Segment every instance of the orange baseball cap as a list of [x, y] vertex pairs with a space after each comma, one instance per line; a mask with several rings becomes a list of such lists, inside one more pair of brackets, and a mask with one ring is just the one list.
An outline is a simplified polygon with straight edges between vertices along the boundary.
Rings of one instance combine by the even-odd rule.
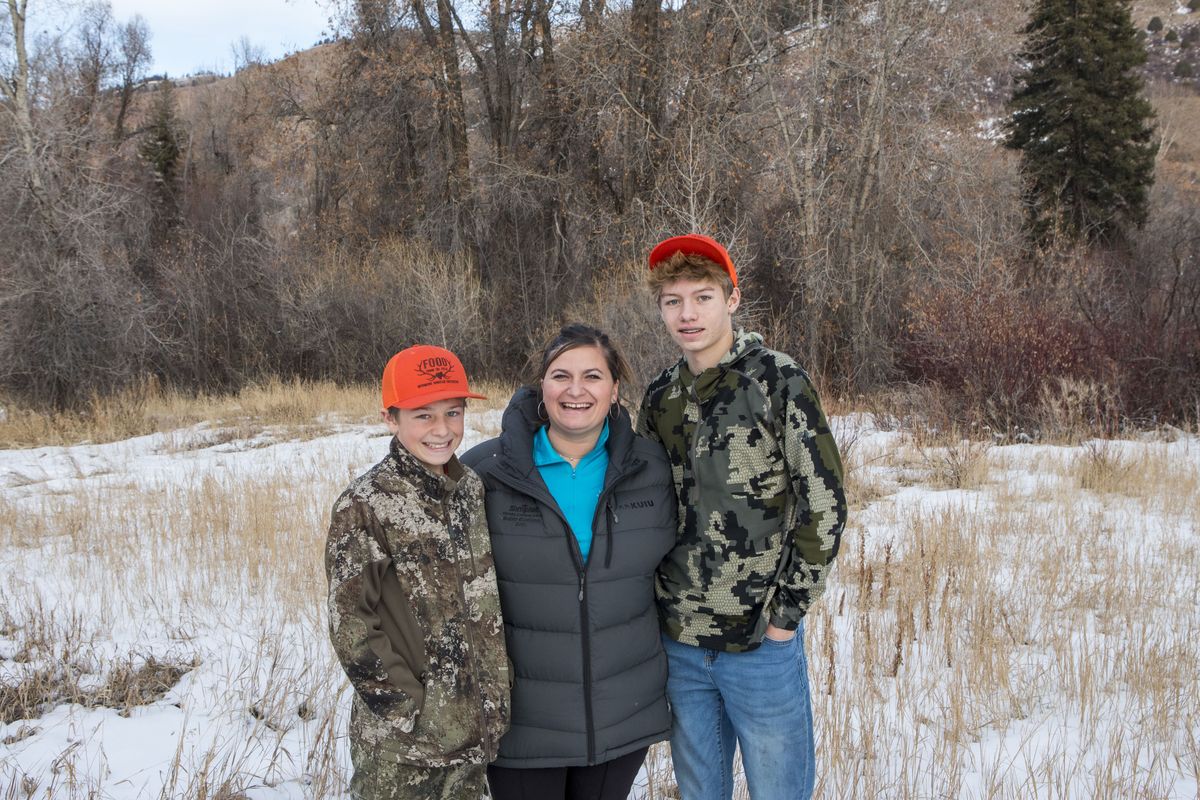
[[653, 248], [649, 257], [649, 267], [652, 271], [658, 263], [669, 258], [678, 252], [697, 255], [707, 258], [721, 266], [731, 278], [733, 286], [736, 287], [738, 282], [737, 273], [731, 258], [726, 249], [718, 242], [710, 237], [699, 234], [686, 234], [672, 237], [662, 241]]
[[470, 392], [465, 371], [459, 359], [450, 350], [430, 345], [416, 345], [396, 353], [385, 366], [382, 379], [382, 401], [384, 410], [394, 407], [408, 409], [417, 408], [435, 401], [454, 398], [466, 398], [487, 399], [482, 395]]

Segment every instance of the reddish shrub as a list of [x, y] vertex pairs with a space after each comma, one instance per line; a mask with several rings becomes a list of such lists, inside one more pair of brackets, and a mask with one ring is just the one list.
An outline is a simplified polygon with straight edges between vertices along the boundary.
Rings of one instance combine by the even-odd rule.
[[902, 363], [913, 378], [932, 381], [964, 401], [968, 409], [1008, 422], [1028, 412], [1037, 403], [1040, 387], [1050, 379], [1093, 372], [1086, 367], [1087, 340], [1081, 327], [1074, 323], [1061, 301], [1010, 288], [975, 289], [947, 288], [912, 297], [907, 306], [907, 322], [901, 346]]

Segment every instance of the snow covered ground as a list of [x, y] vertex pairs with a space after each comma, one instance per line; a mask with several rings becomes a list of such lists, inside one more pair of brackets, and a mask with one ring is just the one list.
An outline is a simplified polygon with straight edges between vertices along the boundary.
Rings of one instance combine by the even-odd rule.
[[[1059, 446], [936, 442], [876, 428], [869, 416], [834, 420], [851, 471], [852, 517], [828, 592], [805, 624], [818, 739], [819, 797], [1196, 798], [1200, 771], [1200, 609], [1200, 441], [1190, 436]], [[326, 642], [322, 549], [329, 506], [348, 480], [382, 457], [388, 440], [379, 427], [347, 426], [306, 442], [278, 430], [243, 440], [204, 425], [110, 444], [0, 452], [0, 710], [21, 716], [0, 718], [0, 798], [147, 797], [318, 798], [343, 796], [350, 765], [344, 735], [350, 692]], [[633, 797], [662, 797], [669, 781], [663, 749], [654, 770], [641, 776]], [[464, 449], [496, 432], [499, 412], [473, 413]]]

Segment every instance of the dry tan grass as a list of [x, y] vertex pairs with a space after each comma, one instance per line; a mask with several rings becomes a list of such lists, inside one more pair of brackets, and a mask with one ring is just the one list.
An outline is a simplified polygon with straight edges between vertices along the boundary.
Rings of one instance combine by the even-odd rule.
[[[3, 628], [17, 638], [24, 678], [7, 685], [0, 699], [4, 719], [36, 718], [49, 705], [67, 702], [127, 709], [153, 701], [198, 655], [192, 642], [215, 633], [234, 637], [222, 664], [205, 666], [224, 671], [228, 691], [216, 713], [239, 714], [267, 731], [239, 743], [214, 742], [208, 753], [179, 752], [164, 785], [162, 797], [233, 797], [278, 776], [261, 774], [263, 738], [276, 743], [271, 758], [277, 772], [297, 758], [305, 758], [318, 797], [343, 784], [337, 754], [344, 731], [335, 723], [340, 672], [328, 656], [321, 614], [324, 587], [323, 542], [330, 504], [356, 471], [382, 454], [323, 450], [321, 458], [272, 460], [264, 449], [264, 468], [241, 474], [225, 470], [149, 477], [148, 486], [82, 484], [76, 491], [20, 497], [0, 494], [0, 547], [14, 569], [2, 603]], [[101, 647], [102, 632], [120, 620], [135, 620], [156, 639], [176, 642], [179, 659], [137, 658], [137, 652]], [[84, 769], [79, 749], [63, 753], [53, 782], [40, 786], [51, 797], [83, 797], [91, 790], [86, 781], [59, 779]], [[294, 670], [297, 627], [308, 631], [300, 653], [316, 649], [324, 655], [310, 667]], [[292, 754], [297, 726], [315, 728], [318, 736], [302, 754]], [[52, 615], [37, 602], [43, 590], [61, 599]], [[13, 776], [0, 757], [0, 784], [25, 782], [26, 775]], [[11, 735], [28, 738], [36, 724]]]
[[1085, 380], [1060, 377], [1046, 383], [1041, 387], [1037, 407], [1033, 415], [1043, 440], [1072, 445], [1077, 444], [1095, 435], [1116, 435], [1120, 421], [1119, 405], [1114, 391], [1108, 386]]
[[[1067, 478], [1024, 490], [1018, 483], [977, 484], [976, 500], [904, 507], [889, 498], [853, 518], [828, 595], [808, 618], [807, 639], [818, 729], [819, 797], [1175, 797], [1175, 777], [1194, 774], [1200, 758], [1193, 730], [1200, 713], [1200, 655], [1189, 642], [1199, 623], [1192, 598], [1200, 565], [1200, 539], [1196, 527], [1196, 460], [1160, 444], [1113, 443], [1092, 448], [1047, 448], [1044, 456], [1023, 459]], [[892, 462], [902, 470], [906, 456]]]
[[81, 442], [103, 443], [151, 433], [168, 431], [205, 422], [243, 434], [251, 427], [258, 428], [274, 425], [294, 427], [320, 424], [330, 417], [339, 421], [356, 422], [370, 416], [375, 404], [373, 386], [343, 386], [331, 383], [285, 383], [278, 380], [251, 386], [234, 395], [219, 396], [187, 394], [176, 390], [164, 390], [152, 381], [112, 397], [93, 399], [86, 411], [79, 413], [43, 413], [8, 405], [0, 425], [0, 446], [7, 448], [73, 444]]
[[[0, 403], [0, 449], [78, 444], [82, 442], [103, 443], [206, 423], [214, 429], [208, 439], [196, 443], [203, 447], [238, 439], [247, 439], [268, 428], [281, 428], [281, 434], [294, 438], [308, 438], [328, 432], [337, 423], [373, 422], [378, 416], [378, 387], [374, 384], [343, 385], [330, 382], [281, 381], [276, 379], [250, 386], [233, 395], [190, 394], [175, 390], [165, 390], [152, 381], [112, 397], [93, 399], [86, 411], [79, 413], [46, 413]], [[502, 408], [514, 390], [508, 384], [480, 383], [477, 391], [488, 396], [487, 401], [475, 401], [473, 408]]]
[[883, 455], [860, 445], [863, 434], [861, 425], [854, 424], [845, 417], [831, 417], [831, 428], [837, 442], [843, 466], [844, 483], [849, 509], [854, 510], [862, 509], [895, 491], [895, 483], [884, 479], [873, 468], [883, 459]]
[[1113, 494], [1135, 499], [1144, 511], [1172, 515], [1194, 515], [1200, 493], [1200, 466], [1173, 455], [1170, 444], [1162, 442], [1145, 444], [1132, 449], [1122, 442], [1095, 440], [1084, 443], [1066, 463], [1062, 471], [1082, 490], [1098, 494]]
[[[53, 706], [65, 703], [77, 704], [86, 707], [104, 707], [116, 709], [121, 716], [128, 716], [134, 707], [148, 705], [162, 698], [195, 664], [165, 664], [151, 657], [142, 664], [126, 663], [112, 670], [99, 687], [87, 688], [80, 684], [81, 675], [72, 670], [70, 662], [57, 669], [44, 669], [31, 672], [15, 683], [0, 685], [0, 721], [6, 724], [20, 720], [35, 720]], [[25, 727], [11, 738], [6, 737], [5, 744], [11, 744], [34, 734], [37, 728]]]
[[1082, 489], [1093, 492], [1118, 492], [1130, 486], [1130, 482], [1135, 478], [1135, 466], [1131, 459], [1121, 453], [1118, 447], [1111, 442], [1103, 441], [1092, 441], [1085, 444], [1080, 453], [1071, 464], [1071, 471]]
[[[76, 609], [65, 613], [49, 610], [36, 596], [22, 606], [8, 605], [3, 609], [4, 637], [13, 637], [18, 647], [11, 661], [26, 668], [15, 671], [17, 678], [0, 684], [0, 725], [22, 720], [35, 720], [52, 707], [64, 703], [116, 709], [124, 717], [135, 707], [152, 704], [179, 682], [196, 663], [167, 663], [152, 656], [136, 659], [131, 655], [119, 663], [106, 665], [98, 644], [102, 638], [99, 627]], [[23, 726], [4, 743], [11, 744], [34, 734], [35, 726]]]
[[930, 434], [926, 431], [907, 435], [904, 444], [888, 452], [882, 459], [894, 472], [895, 481], [904, 486], [924, 486], [937, 489], [977, 489], [991, 481], [991, 465], [988, 457], [993, 447], [990, 442], [964, 438], [956, 433], [944, 434]]
[[[215, 671], [227, 688], [215, 707], [198, 712], [240, 717], [259, 731], [236, 741], [213, 741], [205, 752], [178, 752], [164, 779], [162, 797], [239, 797], [255, 786], [286, 780], [299, 761], [315, 798], [342, 792], [345, 720], [338, 717], [339, 691], [345, 681], [329, 650], [323, 620], [324, 590], [323, 546], [330, 505], [351, 478], [382, 455], [380, 441], [364, 437], [357, 446], [323, 446], [300, 458], [268, 448], [253, 450], [251, 460], [205, 467], [112, 482], [78, 480], [76, 489], [0, 495], [0, 548], [14, 572], [0, 607], [0, 629], [17, 638], [23, 678], [6, 682], [0, 703], [5, 719], [35, 719], [50, 706], [64, 702], [126, 709], [150, 702], [203, 653], [208, 676]], [[244, 427], [294, 423], [345, 402], [339, 392], [329, 401], [309, 396], [302, 405], [280, 403], [280, 386], [224, 400], [236, 414], [252, 407], [262, 421]], [[79, 747], [62, 752], [53, 780], [19, 774], [0, 756], [0, 785], [42, 782], [38, 790], [50, 797], [83, 797], [96, 788], [85, 780], [87, 753]], [[160, 644], [165, 636], [179, 658], [137, 658], [137, 651], [104, 645], [101, 632], [124, 620], [133, 620]], [[510, 394], [506, 387], [487, 387], [496, 400], [471, 405], [473, 411], [504, 404]], [[197, 642], [216, 636], [229, 639], [228, 648], [197, 650]], [[9, 733], [14, 745], [37, 734], [36, 723]], [[357, 391], [369, 419], [375, 402], [373, 389]], [[45, 591], [59, 599], [52, 615], [35, 600]], [[180, 447], [178, 459], [190, 459], [192, 452]], [[264, 748], [270, 761], [264, 775]]]
[[941, 447], [921, 447], [918, 451], [926, 467], [927, 475], [925, 483], [935, 488], [972, 489], [977, 488], [987, 482], [990, 474], [987, 456], [991, 443], [960, 438]]

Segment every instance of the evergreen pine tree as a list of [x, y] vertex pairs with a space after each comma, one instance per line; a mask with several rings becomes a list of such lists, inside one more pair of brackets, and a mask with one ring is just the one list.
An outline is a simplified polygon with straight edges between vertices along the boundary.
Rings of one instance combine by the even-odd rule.
[[174, 223], [178, 209], [178, 173], [182, 154], [179, 142], [179, 126], [176, 118], [173, 85], [169, 80], [164, 80], [155, 97], [151, 111], [151, 117], [139, 146], [139, 154], [150, 170], [154, 183], [156, 199], [159, 209], [155, 227], [161, 232], [170, 227]]
[[1145, 223], [1148, 190], [1151, 186], [1157, 145], [1153, 140], [1153, 110], [1143, 95], [1143, 80], [1136, 70], [1147, 58], [1131, 19], [1128, 0], [1037, 0], [1032, 18], [1024, 30], [1026, 41], [1021, 57], [1027, 67], [1018, 75], [1007, 124], [1006, 146], [1019, 150], [1031, 232], [1036, 241], [1044, 241], [1052, 232], [1090, 241], [1117, 239], [1131, 226]]

